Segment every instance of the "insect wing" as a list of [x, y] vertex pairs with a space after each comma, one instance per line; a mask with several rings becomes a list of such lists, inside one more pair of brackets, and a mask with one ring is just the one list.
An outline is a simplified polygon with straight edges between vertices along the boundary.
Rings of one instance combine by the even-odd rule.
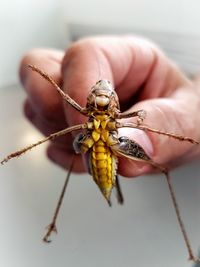
[[119, 156], [122, 156], [132, 160], [150, 162], [151, 160], [151, 159], [146, 153], [144, 150], [139, 144], [132, 140], [127, 137], [120, 137], [119, 139], [119, 143], [116, 144], [111, 147], [112, 151]]

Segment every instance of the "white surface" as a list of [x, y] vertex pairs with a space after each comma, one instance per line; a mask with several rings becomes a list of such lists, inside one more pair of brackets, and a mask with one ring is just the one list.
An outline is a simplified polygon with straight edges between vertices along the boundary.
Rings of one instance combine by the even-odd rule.
[[[185, 35], [195, 43], [197, 37], [199, 40], [200, 32], [199, 26], [200, 24], [200, 18], [199, 14], [200, 6], [200, 1], [176, 0], [170, 0], [166, 1], [154, 0], [150, 1], [146, 0], [126, 0], [122, 1], [108, 0], [86, 0], [82, 1], [72, 0], [20, 0], [10, 1], [0, 0], [0, 32], [1, 36], [0, 49], [0, 88], [11, 84], [16, 83], [18, 66], [21, 58], [28, 50], [37, 47], [44, 47], [65, 48], [69, 42], [68, 35], [68, 24], [85, 24], [91, 27], [95, 25], [98, 26], [124, 28], [133, 32], [135, 31], [166, 32]], [[188, 45], [187, 39], [182, 42], [182, 38], [177, 48], [176, 55], [183, 47]], [[199, 46], [194, 50], [199, 52]], [[193, 53], [194, 49], [190, 49], [189, 52]], [[189, 64], [193, 67], [194, 61]], [[195, 38], [189, 36], [191, 35], [197, 36]]]
[[156, 44], [165, 52], [167, 56], [180, 66], [181, 69], [189, 75], [195, 75], [200, 74], [200, 35], [185, 34], [169, 33], [162, 32], [150, 30], [143, 30], [138, 28], [128, 27], [120, 27], [116, 26], [110, 27], [106, 26], [102, 26], [100, 24], [74, 23], [70, 23], [69, 26], [70, 39], [74, 41], [75, 40], [88, 36], [99, 35], [106, 35], [115, 34], [120, 35], [129, 34], [141, 36], [148, 39], [152, 41]]
[[0, 89], [4, 86], [16, 83], [17, 79], [18, 65], [23, 55], [29, 50], [33, 48], [47, 46], [45, 47], [64, 48], [67, 44], [67, 33], [66, 26], [63, 20], [62, 11], [62, 1], [54, 0], [20, 0], [10, 1], [0, 0], [0, 33], [1, 37], [0, 48]]
[[[5, 267], [63, 267], [67, 266], [80, 267], [100, 267], [104, 266], [115, 267], [149, 266], [154, 267], [184, 267], [193, 265], [186, 260], [188, 256], [180, 232], [164, 178], [160, 176], [147, 176], [132, 180], [121, 178], [122, 187], [125, 197], [125, 203], [124, 207], [118, 206], [113, 195], [113, 208], [108, 207], [89, 175], [72, 176], [64, 203], [58, 222], [58, 235], [53, 237], [53, 243], [46, 245], [40, 240], [44, 234], [44, 227], [49, 223], [59, 194], [66, 175], [64, 171], [49, 162], [45, 156], [45, 147], [44, 145], [16, 160], [13, 160], [0, 168], [0, 208], [1, 212], [0, 229], [0, 266]], [[37, 132], [25, 119], [22, 115], [21, 106], [25, 95], [18, 86], [13, 88], [5, 88], [0, 93], [0, 120], [1, 124], [0, 159], [6, 154], [28, 144], [42, 137]], [[200, 237], [199, 227], [200, 223], [200, 169], [199, 164], [194, 163], [189, 166], [182, 167], [172, 173], [174, 185], [187, 229], [195, 252], [198, 250]]]
[[98, 1], [88, 0], [81, 1], [75, 0], [69, 0], [64, 2], [67, 21], [71, 23], [86, 23], [92, 25], [111, 26], [154, 31], [171, 32], [181, 34], [200, 34], [200, 18], [199, 14], [200, 6], [200, 1], [176, 0], [161, 1], [159, 0], [125, 0], [121, 1], [111, 0], [96, 0]]

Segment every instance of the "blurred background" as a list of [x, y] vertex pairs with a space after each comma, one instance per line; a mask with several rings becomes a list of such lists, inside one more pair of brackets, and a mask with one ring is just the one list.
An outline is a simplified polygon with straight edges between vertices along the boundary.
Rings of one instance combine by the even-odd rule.
[[0, 52], [0, 87], [17, 81], [17, 67], [20, 59], [24, 52], [34, 47], [43, 46], [47, 46], [61, 48], [65, 48], [70, 40], [89, 34], [112, 33], [134, 33], [143, 34], [159, 43], [167, 52], [181, 62], [187, 70], [198, 71], [199, 63], [199, 55], [200, 15], [199, 17], [200, 4], [198, 0], [190, 2], [186, 0], [170, 0], [162, 2], [158, 0], [149, 1], [145, 0], [138, 1], [134, 0], [115, 1], [113, 0], [108, 1], [104, 0], [98, 1], [87, 0], [83, 1], [65, 0], [26, 0], [6, 1], [0, 0], [0, 31], [1, 35]]
[[[44, 228], [50, 221], [66, 174], [63, 170], [49, 162], [45, 155], [45, 144], [17, 160], [15, 160], [0, 168], [0, 208], [1, 212], [0, 227], [0, 267], [35, 267], [94, 266], [141, 267], [145, 266], [160, 267], [195, 266], [187, 260], [187, 252], [178, 226], [165, 181], [161, 175], [145, 176], [138, 179], [121, 179], [125, 198], [125, 207], [119, 207], [114, 199], [112, 209], [108, 208], [93, 182], [88, 175], [73, 175], [70, 182], [69, 187], [58, 222], [58, 235], [53, 237], [54, 242], [49, 245], [43, 244], [41, 240], [44, 233]], [[155, 0], [94, 1], [90, 0], [81, 1], [71, 0], [24, 0], [8, 1], [0, 0], [0, 119], [1, 127], [0, 150], [0, 158], [13, 151], [37, 140], [43, 137], [23, 118], [22, 105], [25, 95], [18, 81], [18, 67], [21, 57], [29, 50], [36, 47], [51, 47], [65, 49], [71, 42], [88, 35], [99, 34], [117, 34], [130, 33], [144, 36], [154, 41], [189, 75], [194, 75], [200, 72], [200, 1], [174, 0], [163, 1]], [[181, 167], [172, 172], [173, 181], [185, 223], [195, 252], [198, 253], [200, 242], [200, 233], [199, 229], [200, 221], [200, 168], [198, 161], [187, 166]]]

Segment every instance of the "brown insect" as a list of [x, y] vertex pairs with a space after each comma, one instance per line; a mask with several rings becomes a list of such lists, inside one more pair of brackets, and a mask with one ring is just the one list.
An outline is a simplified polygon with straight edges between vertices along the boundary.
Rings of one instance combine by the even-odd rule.
[[[145, 162], [156, 168], [165, 175], [169, 190], [178, 220], [189, 255], [189, 259], [195, 262], [200, 261], [194, 255], [182, 220], [168, 170], [155, 162], [149, 157], [141, 146], [127, 137], [118, 137], [118, 128], [129, 127], [139, 129], [144, 131], [148, 131], [174, 138], [180, 141], [186, 141], [196, 145], [200, 143], [188, 137], [184, 137], [177, 134], [165, 132], [151, 128], [142, 123], [147, 113], [143, 110], [139, 110], [129, 113], [121, 113], [119, 103], [118, 97], [113, 87], [109, 81], [105, 80], [100, 80], [92, 87], [87, 99], [87, 104], [85, 108], [82, 107], [60, 89], [60, 88], [50, 76], [35, 66], [29, 65], [32, 70], [37, 72], [53, 85], [64, 100], [82, 114], [88, 117], [88, 122], [81, 124], [72, 126], [52, 134], [36, 143], [32, 144], [27, 147], [13, 153], [4, 158], [1, 162], [1, 165], [13, 158], [18, 157], [35, 147], [49, 140], [53, 140], [58, 137], [82, 129], [82, 133], [78, 134], [74, 141], [74, 148], [77, 153], [81, 153], [86, 155], [88, 164], [88, 170], [98, 187], [110, 206], [111, 206], [110, 196], [113, 188], [116, 188], [118, 202], [123, 205], [123, 197], [117, 173], [118, 157], [124, 157], [132, 160]], [[73, 166], [73, 158], [69, 169], [53, 218], [43, 239], [46, 242], [51, 242], [49, 238], [52, 232], [56, 232], [56, 222]], [[132, 117], [137, 117], [137, 123], [123, 123], [119, 120]]]

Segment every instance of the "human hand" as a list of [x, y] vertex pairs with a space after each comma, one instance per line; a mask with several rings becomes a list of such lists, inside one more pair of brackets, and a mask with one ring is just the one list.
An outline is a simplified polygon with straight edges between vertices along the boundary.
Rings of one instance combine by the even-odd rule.
[[[27, 68], [27, 64], [33, 64], [47, 72], [63, 89], [67, 93], [82, 106], [85, 106], [88, 93], [91, 87], [100, 79], [107, 79], [113, 83], [120, 100], [121, 111], [131, 111], [141, 109], [147, 111], [147, 117], [144, 122], [152, 128], [174, 133], [200, 140], [200, 132], [196, 126], [200, 124], [200, 119], [197, 112], [200, 105], [200, 96], [197, 81], [191, 81], [183, 75], [176, 65], [172, 62], [153, 44], [143, 39], [125, 36], [127, 37], [100, 37], [84, 39], [71, 45], [66, 53], [54, 50], [45, 50], [41, 49], [32, 51], [23, 58], [20, 69], [20, 77], [28, 95], [25, 105], [25, 113], [29, 120], [45, 135], [58, 131], [71, 125], [82, 123], [87, 119], [69, 106], [64, 104], [60, 96], [52, 86], [38, 75]], [[170, 168], [200, 155], [200, 148], [187, 142], [182, 142], [162, 135], [125, 128], [120, 131], [121, 135], [129, 137], [139, 143], [154, 161]], [[67, 135], [50, 144], [47, 151], [49, 158], [66, 169], [73, 153], [71, 136]], [[119, 173], [125, 176], [137, 176], [153, 170], [150, 166], [121, 158], [119, 164]], [[81, 155], [76, 155], [75, 171], [80, 172], [85, 170]], [[135, 121], [134, 117], [125, 121]]]

